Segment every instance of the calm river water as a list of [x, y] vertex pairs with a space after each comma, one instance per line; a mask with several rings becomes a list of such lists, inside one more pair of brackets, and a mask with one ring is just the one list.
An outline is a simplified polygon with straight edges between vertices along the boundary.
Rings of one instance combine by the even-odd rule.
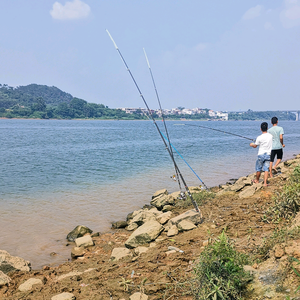
[[[52, 120], [12, 120], [0, 119], [0, 164], [1, 168], [0, 179], [0, 249], [7, 250], [10, 254], [20, 256], [31, 261], [34, 269], [46, 264], [57, 264], [67, 260], [70, 256], [71, 247], [66, 247], [66, 236], [76, 225], [86, 225], [96, 232], [109, 230], [112, 221], [125, 219], [128, 213], [150, 202], [152, 194], [157, 190], [166, 188], [171, 192], [178, 190], [178, 185], [170, 178], [174, 173], [172, 162], [152, 122], [146, 121], [74, 121]], [[252, 138], [260, 134], [260, 122], [249, 121], [207, 122], [167, 121], [171, 142], [206, 185], [210, 187], [253, 172], [257, 151], [249, 146], [249, 140], [203, 128], [183, 125], [185, 124], [206, 126]], [[290, 158], [295, 154], [300, 153], [300, 122], [279, 122], [285, 131], [284, 140], [286, 147], [284, 151], [284, 159]], [[176, 161], [189, 187], [199, 185], [200, 181], [180, 157], [175, 153]], [[49, 257], [51, 252], [59, 253], [54, 257]], [[163, 129], [161, 120], [158, 125]]]

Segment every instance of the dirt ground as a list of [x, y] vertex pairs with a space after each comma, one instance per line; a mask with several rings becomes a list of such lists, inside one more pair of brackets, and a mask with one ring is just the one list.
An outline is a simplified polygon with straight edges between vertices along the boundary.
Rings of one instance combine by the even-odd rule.
[[[84, 257], [55, 267], [46, 266], [41, 270], [35, 270], [28, 272], [16, 272], [8, 274], [12, 280], [9, 285], [0, 288], [0, 299], [20, 299], [29, 300], [50, 299], [55, 295], [65, 292], [73, 293], [77, 300], [82, 299], [127, 299], [136, 292], [142, 292], [148, 295], [148, 300], [161, 299], [193, 299], [190, 293], [191, 285], [189, 280], [193, 274], [193, 264], [198, 258], [206, 243], [211, 241], [224, 231], [234, 241], [238, 250], [250, 254], [254, 252], [262, 244], [264, 239], [269, 237], [278, 224], [262, 222], [262, 217], [273, 202], [272, 195], [281, 190], [286, 181], [278, 176], [270, 180], [270, 185], [259, 190], [253, 196], [241, 199], [238, 193], [232, 192], [223, 194], [205, 202], [200, 208], [204, 218], [202, 224], [198, 225], [196, 229], [182, 233], [169, 239], [164, 232], [155, 242], [155, 247], [149, 247], [148, 251], [132, 258], [125, 258], [115, 262], [109, 258], [114, 247], [123, 247], [126, 240], [132, 232], [119, 229], [93, 238], [95, 246], [89, 248]], [[18, 287], [29, 278], [40, 278], [44, 285], [37, 285], [27, 292], [18, 292]], [[184, 251], [167, 255], [168, 246], [175, 246]], [[183, 208], [176, 207], [172, 212], [175, 216], [193, 207]], [[58, 277], [71, 272], [75, 272], [64, 279]], [[216, 187], [211, 190], [216, 193], [220, 188]]]

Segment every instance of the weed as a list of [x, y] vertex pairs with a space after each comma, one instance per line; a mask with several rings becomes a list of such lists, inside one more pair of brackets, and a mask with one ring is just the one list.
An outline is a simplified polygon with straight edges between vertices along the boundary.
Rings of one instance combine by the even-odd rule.
[[[291, 257], [290, 259], [295, 262], [297, 262], [297, 266], [298, 264], [299, 266], [300, 262], [297, 258]], [[300, 274], [292, 265], [292, 268], [295, 274], [300, 278]], [[295, 292], [296, 292], [300, 289], [300, 285], [299, 285]]]
[[243, 266], [250, 262], [247, 255], [237, 252], [232, 242], [228, 238], [224, 232], [215, 241], [213, 244], [207, 246], [200, 256], [199, 260], [194, 269], [195, 273], [194, 292], [195, 300], [206, 299], [240, 299], [248, 281], [252, 278], [250, 274], [244, 271]]
[[[215, 193], [204, 190], [202, 190], [202, 191], [194, 193], [191, 194], [193, 199], [198, 205], [199, 206], [201, 206], [206, 203], [206, 201], [213, 199], [215, 197]], [[176, 206], [187, 208], [192, 205], [192, 204], [191, 200], [187, 194], [186, 192], [186, 199], [177, 201]]]

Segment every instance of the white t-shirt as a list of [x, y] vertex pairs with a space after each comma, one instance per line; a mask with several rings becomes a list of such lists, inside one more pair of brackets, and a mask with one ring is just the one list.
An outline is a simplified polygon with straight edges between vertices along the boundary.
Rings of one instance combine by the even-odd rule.
[[272, 146], [272, 140], [273, 136], [269, 133], [264, 133], [257, 137], [257, 138], [255, 142], [256, 145], [259, 146], [258, 155], [262, 155], [262, 154], [266, 153], [269, 155], [271, 154]]

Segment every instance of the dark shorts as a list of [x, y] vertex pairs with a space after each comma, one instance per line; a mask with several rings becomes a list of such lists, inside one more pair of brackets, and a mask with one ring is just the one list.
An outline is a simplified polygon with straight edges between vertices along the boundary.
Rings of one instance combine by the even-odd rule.
[[275, 157], [276, 155], [277, 159], [282, 159], [283, 155], [283, 150], [281, 149], [277, 149], [275, 150], [271, 150], [271, 154], [270, 161], [273, 162], [274, 162]]

